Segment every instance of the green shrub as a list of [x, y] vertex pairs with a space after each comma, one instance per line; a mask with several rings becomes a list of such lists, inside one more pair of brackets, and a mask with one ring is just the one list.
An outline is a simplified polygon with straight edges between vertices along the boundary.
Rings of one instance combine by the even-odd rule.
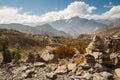
[[11, 52], [12, 59], [15, 59], [17, 62], [20, 58], [21, 60], [21, 53], [20, 55], [21, 51], [20, 50], [20, 46], [17, 42], [15, 49], [12, 51]]
[[21, 53], [21, 59], [25, 59], [27, 56], [27, 54], [23, 53]]
[[11, 62], [11, 57], [10, 52], [8, 48], [8, 37], [4, 35], [0, 36], [0, 48], [2, 49], [0, 49], [2, 52], [3, 58], [3, 62]]

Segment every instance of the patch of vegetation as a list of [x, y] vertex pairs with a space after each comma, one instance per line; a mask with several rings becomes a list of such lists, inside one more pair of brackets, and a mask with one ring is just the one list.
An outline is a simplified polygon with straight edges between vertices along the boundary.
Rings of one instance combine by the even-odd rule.
[[82, 40], [78, 39], [64, 38], [60, 38], [59, 40], [64, 44], [62, 45], [66, 45], [71, 47], [74, 48], [78, 49], [78, 51], [82, 54], [83, 54], [87, 51], [85, 50], [90, 42], [90, 40]]
[[75, 50], [74, 52], [73, 48], [66, 46], [62, 46], [64, 45], [57, 47], [57, 49], [55, 51], [57, 57], [60, 58], [67, 58], [65, 57], [73, 58], [71, 57], [75, 54]]
[[1, 49], [0, 49], [2, 52], [3, 58], [3, 62], [11, 62], [11, 57], [10, 52], [8, 48], [8, 37], [4, 36], [6, 35], [1, 35], [3, 36], [0, 36], [0, 44], [1, 48], [0, 46]]
[[14, 59], [16, 62], [21, 59], [21, 55], [20, 52], [21, 54], [20, 46], [17, 42], [15, 49], [11, 50], [8, 48], [8, 37], [4, 35], [3, 35], [1, 36], [0, 37], [0, 50], [2, 53], [3, 58], [3, 62], [8, 63], [6, 62], [10, 62]]

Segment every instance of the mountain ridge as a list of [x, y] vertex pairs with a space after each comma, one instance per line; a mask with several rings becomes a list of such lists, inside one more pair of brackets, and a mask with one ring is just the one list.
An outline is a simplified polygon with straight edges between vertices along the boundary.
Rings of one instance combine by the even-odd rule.
[[106, 26], [106, 24], [100, 23], [96, 21], [91, 19], [92, 20], [84, 19], [86, 18], [81, 18], [77, 16], [75, 17], [73, 17], [69, 19], [58, 20], [53, 22], [49, 23], [51, 25], [55, 28], [59, 30], [61, 30], [73, 36], [77, 36], [81, 34], [87, 34], [92, 32], [98, 29]]
[[62, 36], [69, 37], [71, 36], [61, 31], [59, 31], [53, 28], [51, 25], [47, 24], [46, 24], [39, 26], [34, 27], [30, 26], [17, 23], [11, 23], [9, 24], [0, 24], [0, 28], [8, 29], [12, 29], [22, 32], [30, 34], [46, 34], [50, 36]]
[[105, 36], [109, 36], [120, 35], [120, 20], [117, 21], [104, 28], [102, 28], [96, 31], [91, 33], [92, 37], [94, 35]]

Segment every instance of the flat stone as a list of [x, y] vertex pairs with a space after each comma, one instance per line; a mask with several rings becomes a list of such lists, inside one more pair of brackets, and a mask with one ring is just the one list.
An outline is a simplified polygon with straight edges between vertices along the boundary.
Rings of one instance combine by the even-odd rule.
[[38, 62], [34, 63], [34, 66], [37, 67], [45, 67], [46, 65], [46, 64], [41, 62]]
[[92, 74], [91, 74], [87, 72], [88, 73], [85, 73], [83, 77], [88, 80], [90, 80], [90, 79], [92, 76]]
[[12, 73], [14, 74], [18, 74], [18, 73], [27, 69], [27, 66], [22, 66], [20, 67], [19, 67], [13, 70]]
[[62, 74], [67, 72], [67, 68], [66, 65], [61, 65], [63, 66], [58, 66], [58, 67], [55, 71], [54, 73], [58, 74]]
[[108, 72], [101, 72], [100, 74], [105, 78], [107, 79], [112, 76], [112, 74]]
[[93, 80], [105, 80], [107, 79], [103, 77], [98, 73], [94, 73], [93, 76]]

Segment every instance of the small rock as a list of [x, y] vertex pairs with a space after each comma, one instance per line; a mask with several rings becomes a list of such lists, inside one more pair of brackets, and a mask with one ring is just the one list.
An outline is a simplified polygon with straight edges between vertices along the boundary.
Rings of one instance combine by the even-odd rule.
[[72, 71], [72, 73], [76, 73], [75, 72], [77, 68], [75, 63], [69, 63], [68, 66], [68, 70]]
[[101, 72], [109, 70], [107, 68], [107, 67], [100, 65], [102, 64], [96, 63], [94, 67], [94, 71], [97, 72]]
[[27, 74], [35, 70], [34, 69], [33, 67], [32, 69], [30, 69], [25, 71]]
[[37, 67], [45, 67], [46, 66], [45, 63], [39, 62], [34, 63], [34, 66]]
[[93, 80], [114, 80], [112, 78], [112, 74], [108, 72], [102, 72], [98, 73], [94, 73], [93, 76]]
[[54, 64], [49, 64], [46, 66], [48, 70], [48, 72], [55, 71], [56, 70], [58, 65]]
[[26, 73], [22, 73], [21, 76], [23, 78], [27, 77], [27, 74]]
[[99, 59], [99, 57], [104, 53], [100, 52], [94, 52], [90, 55], [94, 56], [95, 59]]
[[58, 66], [58, 67], [55, 71], [54, 73], [59, 74], [63, 74], [67, 72], [67, 68], [66, 65], [61, 65], [63, 66]]
[[18, 73], [27, 69], [27, 66], [24, 65], [24, 66], [19, 67], [13, 70], [12, 73], [14, 74], [18, 74]]
[[91, 75], [88, 71], [87, 73], [85, 73], [83, 77], [88, 80], [90, 80], [91, 76], [92, 78], [92, 73]]
[[56, 74], [52, 73], [47, 73], [46, 76], [46, 78], [53, 79], [54, 79], [58, 76]]
[[112, 77], [112, 74], [108, 72], [103, 72], [99, 73], [105, 78], [108, 79]]
[[98, 73], [94, 73], [93, 76], [93, 80], [106, 80], [106, 78], [105, 78]]

